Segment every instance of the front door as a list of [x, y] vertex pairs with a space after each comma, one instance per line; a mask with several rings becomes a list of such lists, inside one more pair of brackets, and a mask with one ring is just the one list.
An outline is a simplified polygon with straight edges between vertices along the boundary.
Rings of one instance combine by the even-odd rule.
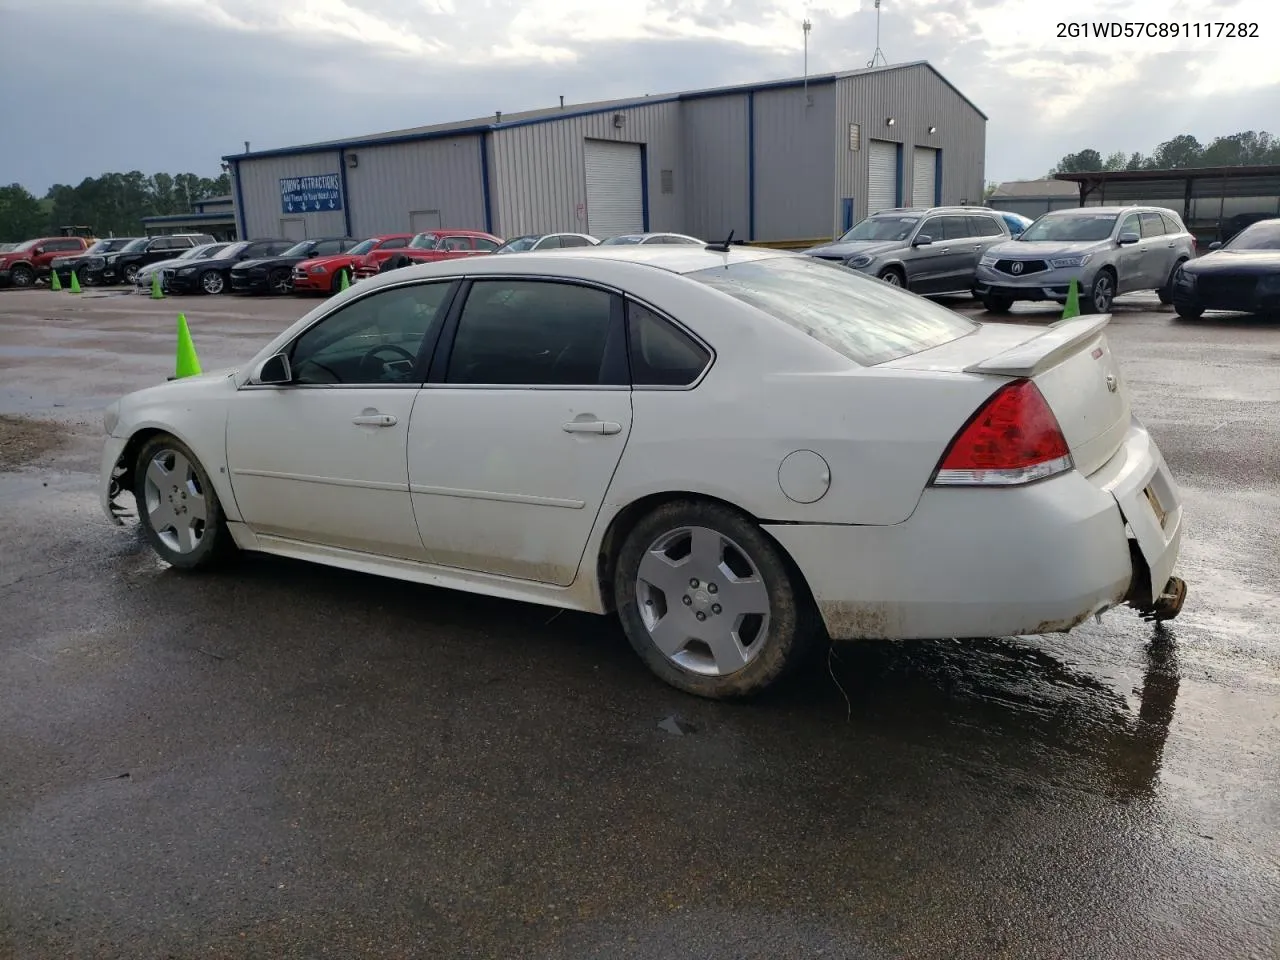
[[414, 511], [429, 561], [447, 566], [564, 586], [574, 582], [588, 537], [629, 436], [632, 417], [621, 302], [601, 289], [562, 282], [488, 278], [472, 282], [448, 352], [440, 357], [414, 411], [409, 434], [409, 477]]
[[937, 293], [946, 289], [946, 278], [951, 269], [952, 249], [946, 240], [946, 217], [934, 216], [924, 221], [915, 235], [915, 240], [928, 235], [932, 242], [926, 245], [912, 247], [904, 256], [909, 290], [921, 294]]
[[[1129, 244], [1119, 248], [1116, 255], [1117, 276], [1117, 293], [1121, 294], [1145, 288], [1147, 278], [1146, 253], [1143, 241], [1139, 239], [1137, 243]], [[1133, 213], [1124, 217], [1116, 233], [1116, 239], [1125, 234], [1136, 234], [1141, 239], [1141, 227], [1139, 214]]]
[[413, 514], [408, 485], [407, 436], [426, 361], [441, 326], [455, 284], [444, 281], [383, 289], [345, 305], [306, 330], [287, 350], [294, 380], [282, 386], [246, 386], [237, 392], [229, 411], [227, 447], [232, 489], [245, 523], [256, 533], [406, 559], [422, 559], [424, 553]]

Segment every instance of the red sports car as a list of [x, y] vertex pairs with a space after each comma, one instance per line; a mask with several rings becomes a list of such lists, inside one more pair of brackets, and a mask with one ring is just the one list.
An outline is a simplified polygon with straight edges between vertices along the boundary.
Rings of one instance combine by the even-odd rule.
[[408, 245], [399, 250], [382, 247], [367, 253], [357, 260], [354, 269], [356, 278], [366, 278], [376, 275], [385, 261], [399, 253], [416, 262], [430, 262], [491, 253], [503, 243], [501, 239], [485, 232], [465, 229], [446, 229], [442, 228], [423, 232], [413, 236]]
[[385, 251], [385, 257], [404, 250], [415, 235], [406, 233], [376, 235], [364, 240], [344, 253], [314, 258], [300, 262], [293, 269], [293, 288], [295, 293], [306, 292], [332, 293], [340, 290], [344, 273], [349, 280], [356, 278], [355, 267], [366, 255], [376, 251]]

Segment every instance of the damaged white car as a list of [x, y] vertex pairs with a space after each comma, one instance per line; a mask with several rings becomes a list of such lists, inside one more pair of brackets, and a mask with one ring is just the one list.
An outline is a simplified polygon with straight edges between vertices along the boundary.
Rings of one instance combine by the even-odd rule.
[[1123, 602], [1157, 620], [1177, 615], [1186, 587], [1173, 573], [1183, 524], [1179, 492], [1152, 437], [1132, 414], [1123, 378], [1104, 336], [1106, 316], [1085, 316], [1043, 328], [976, 322], [851, 270], [802, 255], [724, 245], [611, 247], [438, 262], [387, 273], [330, 299], [279, 335], [240, 369], [164, 383], [126, 396], [107, 410], [101, 498], [113, 517], [131, 500], [157, 554], [178, 568], [199, 569], [243, 550], [267, 552], [421, 583], [618, 617], [631, 644], [657, 675], [682, 690], [717, 698], [749, 695], [770, 686], [824, 639], [980, 637], [1062, 631]]

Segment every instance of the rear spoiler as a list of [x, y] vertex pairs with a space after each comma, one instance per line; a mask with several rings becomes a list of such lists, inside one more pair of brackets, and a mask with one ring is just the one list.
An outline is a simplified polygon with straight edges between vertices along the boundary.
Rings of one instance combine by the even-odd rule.
[[1082, 344], [1096, 337], [1111, 320], [1111, 314], [1094, 314], [1057, 321], [1039, 335], [1015, 347], [965, 368], [965, 372], [1016, 377], [1032, 377], [1055, 365], [1079, 349]]

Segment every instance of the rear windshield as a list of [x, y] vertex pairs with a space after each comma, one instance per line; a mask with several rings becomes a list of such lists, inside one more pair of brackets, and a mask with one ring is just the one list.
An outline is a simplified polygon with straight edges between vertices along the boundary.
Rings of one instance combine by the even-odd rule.
[[978, 329], [978, 324], [929, 301], [842, 266], [811, 257], [780, 257], [732, 264], [688, 273], [690, 277], [756, 308], [797, 329], [858, 364], [868, 366], [911, 355], [960, 338]]

